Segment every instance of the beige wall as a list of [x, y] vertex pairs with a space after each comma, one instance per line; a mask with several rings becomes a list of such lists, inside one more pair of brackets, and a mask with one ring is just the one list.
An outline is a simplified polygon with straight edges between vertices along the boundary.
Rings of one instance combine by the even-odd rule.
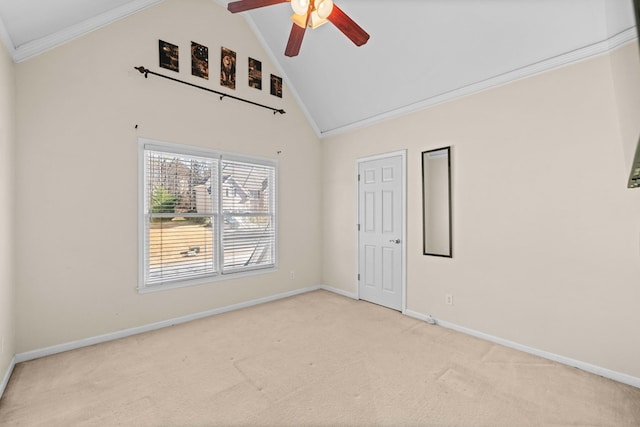
[[625, 164], [627, 168], [627, 172], [630, 173], [634, 155], [639, 140], [640, 132], [640, 101], [640, 80], [638, 77], [640, 74], [640, 58], [638, 42], [625, 44], [625, 46], [612, 52], [611, 57], [611, 68], [613, 76], [616, 102], [618, 109], [618, 115], [621, 131], [621, 143], [623, 148]]
[[14, 65], [3, 45], [0, 42], [0, 347], [4, 347], [0, 352], [0, 384], [14, 354], [14, 315], [13, 306], [14, 294], [12, 237], [13, 205], [13, 161], [15, 116], [14, 118], [15, 94]]
[[[11, 355], [323, 283], [348, 292], [356, 292], [355, 179], [356, 158], [408, 149], [407, 279], [408, 309], [515, 342], [639, 377], [640, 343], [637, 339], [640, 262], [640, 192], [626, 189], [631, 138], [637, 138], [638, 83], [635, 45], [626, 46], [612, 53], [390, 121], [318, 142], [285, 86], [283, 101], [270, 96], [266, 79], [262, 93], [246, 86], [246, 57], [262, 58], [264, 79], [275, 69], [241, 16], [233, 16], [210, 0], [171, 0], [17, 65], [17, 134], [15, 180], [11, 179], [12, 91], [13, 67], [4, 55], [0, 61], [0, 174], [0, 218], [0, 262], [10, 263], [0, 277], [0, 303], [10, 308], [0, 311], [0, 334], [7, 334], [1, 369]], [[137, 293], [137, 137], [150, 138], [279, 159], [280, 271], [276, 273], [142, 295]], [[422, 256], [421, 151], [452, 145], [454, 259]], [[222, 45], [238, 52], [238, 94], [288, 111], [283, 116], [150, 76], [146, 80], [132, 67], [141, 64], [157, 71], [157, 39], [181, 46], [181, 79], [216, 88], [218, 49]], [[190, 77], [189, 48], [191, 40], [210, 46], [211, 81]], [[12, 298], [11, 253], [15, 254], [16, 342], [13, 346], [10, 302]], [[15, 246], [10, 245], [12, 187], [15, 195]], [[454, 295], [454, 306], [445, 305], [444, 294]]]
[[[640, 378], [640, 342], [637, 338], [640, 268], [640, 191], [626, 189], [628, 173], [620, 135], [629, 131], [620, 128], [615, 93], [613, 84], [610, 54], [594, 58], [416, 113], [323, 140], [324, 263], [323, 283], [350, 292], [356, 292], [357, 263], [355, 225], [356, 211], [354, 169], [357, 158], [406, 148], [408, 152], [407, 261], [407, 309], [527, 346]], [[453, 259], [422, 256], [421, 151], [452, 145]], [[613, 55], [617, 61], [627, 61], [636, 72], [633, 83], [637, 85], [638, 65], [633, 62], [634, 50], [625, 47]], [[445, 293], [454, 295], [454, 306], [445, 305]]]
[[[18, 141], [16, 171], [17, 229], [16, 260], [17, 290], [17, 353], [24, 352], [320, 284], [320, 267], [320, 144], [285, 86], [283, 100], [269, 95], [269, 73], [279, 74], [242, 17], [232, 15], [211, 0], [170, 0], [16, 66], [18, 95], [17, 112]], [[138, 272], [137, 191], [137, 137], [148, 138], [279, 159], [279, 272], [142, 295], [136, 292]], [[132, 67], [141, 65], [198, 84], [220, 90], [218, 72], [221, 45], [237, 51], [237, 95], [287, 110], [283, 116], [251, 106], [152, 76], [146, 79]], [[192, 40], [210, 47], [210, 81], [191, 76], [189, 48]], [[158, 38], [180, 46], [180, 75], [158, 67]], [[263, 60], [263, 91], [247, 86], [247, 60], [248, 56]], [[291, 270], [295, 270], [295, 280], [290, 279]]]

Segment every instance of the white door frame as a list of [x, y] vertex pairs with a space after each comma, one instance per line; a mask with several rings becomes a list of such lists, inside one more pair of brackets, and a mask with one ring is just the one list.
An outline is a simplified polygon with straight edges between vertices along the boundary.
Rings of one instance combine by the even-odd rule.
[[[358, 175], [360, 163], [392, 157], [400, 156], [403, 170], [402, 175], [402, 197], [401, 204], [403, 211], [401, 217], [402, 221], [401, 238], [401, 278], [402, 306], [401, 311], [404, 315], [406, 311], [406, 259], [407, 249], [406, 240], [407, 232], [406, 228], [407, 216], [407, 191], [406, 187], [407, 179], [407, 149], [380, 154], [357, 159], [355, 167], [356, 195], [355, 193], [356, 207], [356, 212], [355, 225], [356, 235], [355, 240], [356, 244], [357, 270], [360, 271], [360, 253], [359, 234], [357, 225], [359, 222], [360, 209], [359, 200], [359, 188]], [[356, 295], [358, 300], [360, 300], [360, 282], [356, 274]]]

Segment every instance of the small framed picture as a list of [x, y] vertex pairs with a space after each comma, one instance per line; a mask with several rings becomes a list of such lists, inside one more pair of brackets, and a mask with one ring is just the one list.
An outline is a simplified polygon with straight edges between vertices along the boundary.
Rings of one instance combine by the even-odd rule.
[[249, 86], [257, 89], [262, 91], [262, 66], [261, 61], [248, 57], [248, 82]]
[[162, 40], [159, 40], [159, 66], [179, 73], [179, 47], [170, 43], [166, 42]]
[[208, 47], [202, 45], [192, 41], [191, 46], [192, 75], [205, 79], [209, 79], [209, 63], [208, 65], [209, 58], [208, 51]]
[[220, 81], [220, 85], [235, 90], [236, 86], [236, 53], [233, 51], [222, 46], [221, 51]]
[[270, 88], [271, 88], [270, 92], [272, 96], [273, 95], [277, 97], [282, 98], [282, 84], [283, 86], [282, 78], [275, 75], [271, 74], [271, 80], [270, 78], [271, 83]]

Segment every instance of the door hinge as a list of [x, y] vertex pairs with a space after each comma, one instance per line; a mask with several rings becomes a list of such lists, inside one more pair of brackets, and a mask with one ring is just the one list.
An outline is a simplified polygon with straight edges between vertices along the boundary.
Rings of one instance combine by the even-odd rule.
[[357, 230], [360, 231], [360, 224], [357, 224]]
[[359, 182], [361, 178], [360, 179], [360, 175], [359, 173], [357, 178]]
[[360, 281], [360, 274], [357, 275], [357, 280]]

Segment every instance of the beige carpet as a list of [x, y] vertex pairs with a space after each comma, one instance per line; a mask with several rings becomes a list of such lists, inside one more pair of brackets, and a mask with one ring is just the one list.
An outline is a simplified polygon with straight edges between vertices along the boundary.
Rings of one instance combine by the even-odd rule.
[[428, 324], [372, 304], [352, 300], [323, 291], [318, 291], [169, 328], [19, 364], [0, 403], [0, 426], [93, 426], [328, 425], [513, 426], [640, 426], [640, 390], [572, 368]]

